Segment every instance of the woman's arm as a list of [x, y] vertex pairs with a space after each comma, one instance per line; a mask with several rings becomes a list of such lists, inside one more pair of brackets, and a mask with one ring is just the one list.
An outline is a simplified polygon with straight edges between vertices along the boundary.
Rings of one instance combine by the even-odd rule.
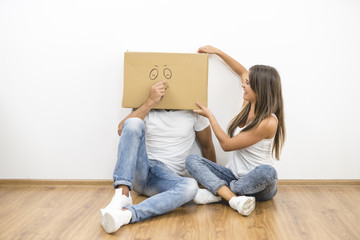
[[[198, 50], [198, 53], [205, 53], [212, 54], [216, 54], [221, 57], [228, 66], [229, 66], [240, 76], [242, 84], [249, 80], [249, 74], [248, 70], [237, 61], [225, 53], [218, 49], [209, 45], [205, 45], [207, 46], [200, 47]], [[242, 107], [244, 107], [248, 102], [249, 101], [244, 100]]]
[[277, 126], [277, 121], [274, 117], [270, 117], [262, 121], [255, 129], [245, 132], [241, 132], [235, 136], [231, 138], [224, 132], [218, 123], [215, 117], [209, 109], [205, 107], [198, 103], [197, 104], [199, 108], [193, 111], [197, 113], [208, 118], [215, 135], [219, 141], [220, 145], [224, 151], [231, 151], [240, 149], [245, 148], [254, 144], [264, 139], [272, 138], [275, 134]]
[[198, 53], [203, 53], [216, 54], [223, 59], [225, 63], [231, 67], [241, 78], [243, 84], [248, 74], [248, 70], [238, 62], [234, 59], [225, 53], [218, 49], [209, 45], [205, 45], [207, 46], [200, 47], [198, 50]]
[[162, 81], [155, 84], [151, 87], [149, 96], [148, 98], [141, 106], [131, 113], [120, 122], [118, 126], [118, 133], [120, 137], [122, 129], [122, 128], [125, 122], [128, 118], [139, 118], [144, 119], [149, 112], [162, 98], [165, 94], [165, 85], [166, 81]]

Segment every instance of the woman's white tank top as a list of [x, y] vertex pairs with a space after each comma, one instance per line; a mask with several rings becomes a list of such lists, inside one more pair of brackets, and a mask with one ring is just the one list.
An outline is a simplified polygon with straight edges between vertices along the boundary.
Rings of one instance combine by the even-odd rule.
[[[269, 139], [264, 139], [248, 147], [242, 149], [236, 150], [231, 152], [231, 157], [226, 167], [230, 169], [237, 178], [240, 178], [248, 173], [256, 167], [260, 165], [267, 164], [272, 165], [273, 161], [271, 151], [274, 138]], [[245, 127], [241, 128], [237, 128], [234, 133], [234, 136], [241, 132]], [[271, 114], [276, 117], [275, 114]]]

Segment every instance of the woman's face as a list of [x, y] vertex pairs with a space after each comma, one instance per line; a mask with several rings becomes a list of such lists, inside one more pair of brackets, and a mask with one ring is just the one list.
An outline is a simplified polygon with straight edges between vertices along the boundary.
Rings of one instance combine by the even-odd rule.
[[244, 92], [243, 99], [245, 100], [253, 103], [256, 102], [256, 96], [255, 92], [251, 89], [249, 79], [249, 73], [248, 73], [243, 84], [242, 85]]

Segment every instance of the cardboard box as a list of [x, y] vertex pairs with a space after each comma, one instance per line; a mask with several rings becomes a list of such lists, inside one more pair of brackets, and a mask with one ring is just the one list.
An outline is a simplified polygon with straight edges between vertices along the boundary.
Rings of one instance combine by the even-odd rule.
[[127, 108], [137, 108], [143, 104], [149, 95], [151, 86], [158, 82], [165, 80], [167, 81], [167, 87], [165, 95], [155, 108], [160, 109], [197, 109], [195, 102], [200, 102], [202, 105], [207, 106], [208, 72], [208, 54], [182, 53], [156, 53], [134, 52], [124, 52], [124, 86], [122, 107]]

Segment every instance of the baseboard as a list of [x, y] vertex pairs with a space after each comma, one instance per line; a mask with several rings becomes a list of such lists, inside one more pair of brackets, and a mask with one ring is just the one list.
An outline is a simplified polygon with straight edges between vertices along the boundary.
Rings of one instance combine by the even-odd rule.
[[[20, 179], [0, 179], [0, 186], [3, 185], [77, 185], [84, 186], [88, 185], [91, 186], [95, 185], [104, 186], [112, 186], [113, 181], [109, 179], [84, 179], [80, 180], [76, 179]], [[281, 179], [278, 181], [278, 185], [360, 185], [360, 179]]]
[[106, 179], [103, 180], [99, 179], [50, 179], [0, 179], [0, 185], [78, 185], [82, 186], [89, 185], [97, 185], [112, 186], [114, 180]]
[[360, 179], [281, 179], [278, 181], [278, 185], [360, 185]]

